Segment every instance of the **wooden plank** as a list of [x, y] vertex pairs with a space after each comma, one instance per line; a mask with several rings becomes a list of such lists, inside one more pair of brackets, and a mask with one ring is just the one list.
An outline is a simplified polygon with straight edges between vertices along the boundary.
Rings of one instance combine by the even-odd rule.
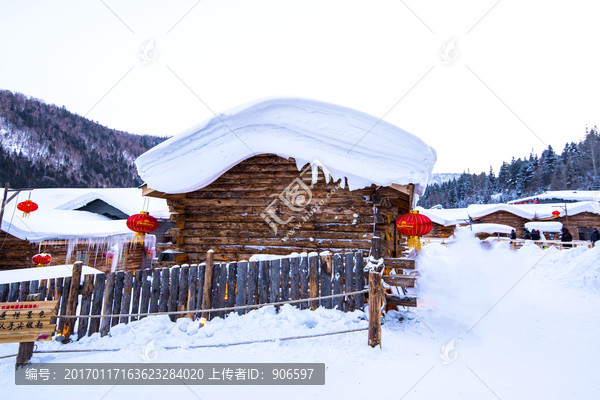
[[[188, 299], [187, 310], [195, 310], [197, 306], [198, 284], [198, 264], [194, 264], [189, 267]], [[189, 313], [186, 318], [195, 319], [195, 313]]]
[[[237, 278], [238, 268], [237, 270], [238, 264], [235, 262], [229, 263], [228, 267], [227, 282], [227, 296], [226, 307], [232, 307], [235, 305], [236, 297], [236, 288]], [[231, 313], [233, 311], [229, 311], [225, 314]]]
[[161, 274], [161, 270], [157, 269], [154, 270], [146, 269], [147, 272], [143, 275], [142, 279], [148, 282], [146, 288], [142, 283], [142, 292], [143, 300], [142, 302], [144, 310], [143, 312], [149, 312], [154, 313], [159, 311], [159, 302], [160, 294], [162, 287]]
[[[117, 315], [115, 314], [120, 314], [122, 298], [123, 297], [124, 275], [124, 271], [117, 271], [115, 279], [114, 294], [114, 298], [112, 310], [112, 314]], [[113, 317], [112, 319], [111, 326], [116, 326], [119, 322], [119, 317]]]
[[[319, 284], [321, 289], [320, 294], [322, 296], [327, 296], [332, 294], [332, 265], [333, 261], [331, 255], [320, 256], [320, 280]], [[321, 306], [330, 310], [333, 306], [332, 298], [324, 299], [320, 301]]]
[[[44, 279], [42, 280], [40, 280], [40, 284], [38, 290], [38, 291], [40, 295], [40, 300], [43, 301], [46, 299], [47, 291], [47, 284], [48, 280]], [[0, 302], [2, 301], [0, 296]]]
[[[205, 273], [206, 265], [198, 265], [198, 284], [197, 282], [198, 289], [196, 305], [196, 309], [202, 309], [202, 305], [204, 294], [204, 287]], [[197, 317], [201, 317], [201, 313], [197, 313]]]
[[[201, 304], [203, 310], [211, 309], [212, 282], [213, 268], [213, 261], [214, 251], [208, 251], [206, 257], [205, 269], [203, 287], [203, 295]], [[201, 317], [205, 319], [209, 318], [209, 312], [202, 311]]]
[[10, 284], [9, 293], [7, 301], [9, 302], [13, 302], [17, 300], [19, 292], [20, 284], [19, 282], [14, 282]]
[[[344, 291], [347, 293], [352, 292], [355, 286], [354, 283], [354, 253], [346, 253], [344, 259], [345, 257], [344, 268]], [[346, 312], [355, 311], [355, 305], [354, 296], [345, 296], [345, 306], [344, 308]]]
[[[23, 320], [19, 321], [14, 321], [0, 322], [3, 327], [0, 331], [0, 337], [14, 337], [20, 334], [38, 334], [52, 332], [56, 331], [56, 324], [50, 324], [50, 319], [48, 318], [44, 320], [33, 319], [28, 321]], [[39, 321], [40, 327], [36, 326]]]
[[54, 290], [53, 299], [56, 300], [60, 301], [63, 291], [64, 278], [56, 278], [55, 286]]
[[290, 258], [282, 258], [281, 261], [281, 297], [280, 295], [281, 300], [286, 301], [290, 299]]
[[[333, 255], [333, 287], [332, 294], [342, 294], [342, 282], [343, 270], [344, 270], [342, 254], [337, 253]], [[343, 310], [343, 297], [338, 297], [331, 299], [333, 300], [332, 305], [334, 309]]]
[[[212, 285], [210, 289], [210, 308], [219, 308], [219, 278], [220, 274], [221, 264], [217, 263], [213, 263], [212, 270], [212, 277], [211, 279]], [[211, 319], [219, 315], [211, 311], [210, 316]]]
[[39, 283], [38, 279], [33, 281], [30, 281], [29, 293], [31, 294], [35, 294], [38, 293]]
[[26, 301], [27, 297], [29, 293], [29, 289], [30, 283], [29, 281], [24, 281], [20, 283], [19, 291], [19, 295], [18, 300], [21, 301]]
[[[84, 276], [84, 280], [81, 305], [79, 315], [85, 316], [90, 315], [93, 287], [94, 279], [94, 275], [89, 274]], [[86, 336], [88, 326], [89, 322], [89, 318], [79, 318], [78, 324], [77, 337], [77, 341]]]
[[402, 287], [415, 287], [415, 277], [408, 275], [383, 275], [383, 281], [387, 284], [391, 286]]
[[[107, 275], [103, 274], [98, 274], [94, 276], [94, 284], [92, 302], [91, 311], [91, 315], [101, 315], [102, 311], [102, 307], [104, 298], [104, 292]], [[100, 327], [100, 317], [95, 317], [90, 319], [89, 324], [88, 332], [88, 336], [90, 336], [98, 331]]]
[[7, 335], [0, 335], [0, 343], [8, 343], [23, 342], [46, 341], [51, 341], [53, 332], [49, 332], [45, 333], [26, 333], [18, 335], [11, 336]]
[[[188, 295], [189, 285], [188, 287], [189, 281], [188, 283], [189, 275], [189, 265], [185, 265], [180, 268], [178, 298], [177, 311], [187, 311]], [[182, 314], [175, 317], [179, 318], [185, 316]]]
[[[141, 292], [143, 279], [143, 270], [137, 270], [134, 274], [133, 283], [132, 298], [132, 302], [131, 313], [136, 315], [139, 311], [140, 307]], [[134, 316], [135, 317], [131, 317], [131, 321], [135, 321], [139, 318]]]
[[[173, 267], [170, 272], [169, 299], [168, 308], [168, 312], [177, 311], [178, 294], [179, 284], [179, 279], [180, 271], [181, 267]], [[169, 317], [171, 321], [175, 322], [178, 316], [172, 313]]]
[[[308, 257], [304, 255], [300, 257], [300, 270], [301, 292], [301, 299], [305, 299], [309, 297], [309, 278]], [[300, 302], [300, 309], [304, 309], [308, 308], [308, 302]]]
[[[160, 275], [160, 288], [158, 308], [158, 312], [167, 312], [168, 310], [169, 297], [170, 277], [170, 268], [165, 268], [159, 271]], [[153, 278], [156, 273], [157, 272], [153, 272]], [[157, 269], [153, 271], [158, 271]], [[154, 277], [153, 280], [154, 283]]]
[[5, 302], [9, 299], [8, 298], [10, 287], [10, 285], [8, 284], [3, 284], [1, 285], [0, 286], [0, 302]]
[[[60, 316], [65, 315], [67, 307], [71, 283], [71, 277], [65, 277], [63, 284], [62, 293], [60, 297]], [[58, 325], [58, 331], [62, 333], [67, 319], [60, 318]]]
[[406, 269], [415, 269], [415, 260], [410, 258], [384, 258], [384, 264], [385, 268]]
[[[290, 277], [290, 296], [291, 300], [296, 300], [300, 299], [301, 286], [300, 277], [300, 256], [294, 256], [289, 259]], [[298, 306], [298, 303], [295, 303], [295, 306]]]
[[381, 238], [377, 236], [372, 237], [371, 245], [371, 249], [370, 256], [376, 260], [380, 259], [382, 257], [382, 253]]
[[269, 299], [269, 291], [268, 287], [269, 277], [268, 273], [269, 271], [269, 264], [267, 260], [262, 260], [258, 262], [259, 264], [259, 286], [258, 290], [259, 304], [264, 304], [268, 303]]
[[[130, 313], [131, 301], [131, 297], [133, 286], [133, 271], [126, 271], [124, 277], [123, 296], [121, 306], [121, 314], [125, 314], [125, 315]], [[129, 323], [129, 316], [121, 316], [120, 323]]]
[[[248, 262], [242, 261], [237, 263], [237, 278], [236, 285], [235, 306], [242, 306], [246, 305], [246, 298], [247, 288], [246, 282], [248, 277]], [[237, 312], [240, 315], [247, 313], [247, 309], [238, 309]]]
[[[227, 288], [227, 284], [228, 266], [225, 262], [220, 265], [219, 284], [218, 283], [219, 292], [219, 297], [218, 308], [226, 307]], [[226, 312], [222, 311], [218, 312], [219, 317], [225, 317]]]
[[[250, 261], [248, 265], [248, 285], [247, 292], [248, 290], [247, 299], [247, 303], [251, 305], [258, 304], [258, 296], [259, 274], [259, 263], [255, 261]], [[250, 312], [250, 309], [246, 310]]]
[[[362, 254], [358, 251], [355, 255], [355, 291], [362, 291], [365, 287], [365, 279], [364, 266], [363, 268], [364, 263]], [[356, 304], [356, 309], [364, 310], [364, 301], [365, 297], [364, 294], [359, 294], [355, 296]]]
[[46, 300], [51, 300], [55, 299], [54, 297], [56, 281], [55, 279], [50, 279], [48, 285], [48, 292], [47, 290]]
[[[116, 276], [115, 272], [110, 272], [106, 277], [106, 282], [104, 294], [103, 315], [107, 315], [112, 313], [112, 308], [114, 297], [114, 292], [115, 280]], [[100, 332], [101, 336], [105, 336], [109, 332], [111, 325], [111, 317], [102, 317]]]
[[[281, 259], [274, 259], [269, 261], [269, 298], [271, 303], [280, 301], [281, 297], [280, 289], [281, 283]], [[279, 307], [276, 308], [279, 309]]]
[[388, 294], [386, 294], [386, 301], [387, 305], [392, 306], [416, 307], [417, 307], [417, 299], [413, 297], [408, 297], [396, 295]]
[[383, 287], [382, 284], [381, 276], [378, 272], [370, 271], [369, 274], [369, 309], [368, 318], [369, 322], [368, 331], [368, 344], [372, 347], [381, 346], [381, 307]]
[[[308, 257], [309, 271], [309, 297], [311, 298], [318, 297], [319, 293], [318, 269], [319, 267], [319, 255], [313, 255]], [[319, 301], [315, 300], [310, 302], [310, 306], [311, 310], [316, 310], [319, 305]]]

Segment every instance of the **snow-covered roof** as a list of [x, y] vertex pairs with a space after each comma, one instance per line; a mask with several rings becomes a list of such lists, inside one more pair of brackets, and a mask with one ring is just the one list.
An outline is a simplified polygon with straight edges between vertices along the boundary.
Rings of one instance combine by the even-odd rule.
[[469, 223], [469, 216], [466, 208], [444, 209], [440, 208], [436, 209], [425, 209], [421, 207], [415, 207], [421, 214], [428, 216], [434, 223], [441, 225], [447, 226], [451, 226], [463, 223]]
[[522, 202], [540, 200], [563, 200], [571, 202], [572, 201], [600, 201], [600, 191], [572, 190], [561, 190], [557, 191], [548, 191], [544, 193], [537, 195], [522, 198], [507, 202], [510, 204], [513, 204]]
[[[165, 199], [149, 197], [143, 197], [141, 188], [44, 188], [39, 189], [25, 190], [19, 193], [18, 197], [12, 200], [9, 204], [15, 204], [29, 198], [38, 204], [40, 210], [75, 210], [85, 206], [95, 200], [101, 200], [124, 213], [124, 214], [131, 215], [138, 213], [143, 209], [147, 211], [156, 218], [169, 218], [169, 210]], [[0, 196], [2, 196], [4, 189], [0, 189]]]
[[[128, 215], [137, 213], [147, 208], [150, 214], [157, 218], [169, 218], [168, 207], [164, 199], [144, 198], [140, 188], [119, 188], [117, 189], [37, 189], [22, 191], [6, 204], [1, 226], [1, 230], [20, 239], [35, 242], [40, 242], [46, 240], [60, 240], [80, 238], [90, 239], [120, 236], [127, 237], [133, 236], [133, 232], [128, 229], [124, 219], [116, 220], [92, 212], [75, 210], [95, 200], [101, 200]], [[15, 208], [18, 203], [29, 198], [37, 203], [39, 208], [26, 217]], [[4, 189], [0, 189], [1, 197]]]
[[481, 223], [477, 224], [473, 224], [469, 226], [458, 227], [457, 229], [462, 229], [469, 230], [475, 233], [485, 233], [492, 234], [497, 233], [510, 234], [514, 228], [510, 226], [502, 224], [488, 223]]
[[59, 210], [46, 210], [40, 209], [31, 213], [28, 217], [23, 217], [23, 213], [13, 208], [5, 211], [1, 227], [3, 231], [20, 239], [35, 242], [56, 239], [91, 238], [96, 238], [120, 235], [129, 235], [133, 236], [133, 232], [128, 229], [125, 220], [115, 220], [93, 213], [85, 211]]
[[537, 219], [545, 219], [553, 217], [553, 212], [558, 211], [561, 217], [565, 216], [571, 216], [586, 212], [600, 214], [600, 203], [592, 201], [584, 201], [586, 202], [564, 203], [523, 204], [516, 205], [512, 204], [503, 204], [471, 205], [467, 208], [469, 216], [474, 219], [478, 218], [500, 211], [505, 211], [521, 217], [532, 220]]
[[385, 186], [414, 183], [418, 193], [422, 193], [431, 177], [436, 157], [435, 150], [413, 135], [381, 119], [349, 108], [307, 99], [279, 98], [261, 101], [240, 107], [214, 117], [158, 145], [140, 156], [136, 161], [138, 173], [150, 188], [167, 193], [185, 193], [200, 189], [210, 184], [232, 167], [250, 157], [261, 154], [274, 154], [286, 158], [294, 158], [299, 169], [307, 163], [320, 163], [329, 171], [335, 180], [346, 177], [351, 190], [367, 187], [373, 184]]
[[[54, 266], [50, 266], [29, 268], [24, 268], [0, 271], [0, 284], [48, 279], [71, 277], [73, 273], [72, 271], [73, 267], [72, 265], [58, 265]], [[82, 282], [85, 275], [98, 274], [104, 273], [89, 266], [83, 266], [81, 276]]]
[[534, 221], [525, 223], [525, 228], [530, 231], [533, 229], [539, 230], [541, 232], [547, 232], [554, 233], [562, 231], [563, 223], [556, 221]]

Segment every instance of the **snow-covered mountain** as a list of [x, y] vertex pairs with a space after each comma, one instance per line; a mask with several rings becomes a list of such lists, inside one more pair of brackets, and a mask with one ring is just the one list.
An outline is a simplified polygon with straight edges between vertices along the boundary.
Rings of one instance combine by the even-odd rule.
[[445, 182], [450, 181], [453, 179], [457, 179], [460, 177], [461, 173], [434, 173], [432, 178], [429, 184], [433, 184], [435, 183], [440, 184]]
[[0, 183], [8, 182], [12, 187], [131, 187], [141, 183], [133, 163], [137, 156], [164, 140], [164, 138], [135, 135], [107, 128], [92, 121], [61, 108], [21, 94], [8, 91], [0, 91]]

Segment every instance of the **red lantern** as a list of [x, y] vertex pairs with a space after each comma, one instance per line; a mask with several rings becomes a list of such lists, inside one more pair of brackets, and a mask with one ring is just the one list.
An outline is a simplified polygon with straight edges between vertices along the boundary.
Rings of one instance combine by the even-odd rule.
[[396, 222], [396, 228], [399, 233], [404, 235], [409, 236], [408, 242], [409, 248], [413, 248], [417, 250], [421, 249], [419, 236], [425, 235], [431, 231], [433, 227], [431, 219], [426, 216], [421, 214], [416, 210], [410, 210], [409, 214], [405, 214], [398, 218]]
[[148, 212], [142, 211], [140, 213], [130, 216], [127, 220], [127, 227], [136, 233], [134, 237], [133, 242], [137, 244], [138, 243], [143, 245], [144, 241], [145, 234], [153, 231], [157, 229], [158, 225], [158, 221], [153, 217], [148, 214]]
[[32, 257], [32, 261], [37, 267], [41, 267], [46, 265], [50, 263], [52, 259], [51, 255], [47, 253], [40, 253], [38, 254], [37, 254]]
[[30, 213], [37, 210], [38, 209], [38, 205], [34, 202], [30, 200], [26, 200], [17, 204], [17, 209], [23, 212], [23, 217], [28, 217]]
[[560, 211], [556, 210], [555, 209], [552, 213], [552, 215], [556, 218], [560, 216]]

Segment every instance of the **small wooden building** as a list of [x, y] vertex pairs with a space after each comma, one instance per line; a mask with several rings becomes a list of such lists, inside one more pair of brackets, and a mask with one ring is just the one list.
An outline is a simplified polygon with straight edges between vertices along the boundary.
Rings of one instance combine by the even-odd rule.
[[386, 256], [400, 256], [406, 239], [396, 234], [395, 220], [411, 208], [415, 191], [422, 192], [433, 167], [435, 152], [418, 138], [371, 116], [334, 105], [305, 100], [278, 99], [259, 103], [227, 115], [221, 115], [171, 139], [142, 155], [136, 161], [140, 175], [146, 182], [144, 195], [166, 199], [176, 226], [170, 233], [174, 243], [161, 247], [180, 253], [179, 262], [200, 263], [208, 250], [214, 250], [216, 260], [243, 260], [257, 254], [287, 255], [294, 252], [329, 251], [368, 251], [373, 235], [381, 236]]
[[[149, 237], [146, 247], [132, 244], [133, 233], [127, 228], [125, 220], [134, 210], [142, 206], [143, 200], [141, 189], [38, 189], [23, 191], [13, 198], [14, 190], [6, 199], [6, 204], [1, 226], [0, 269], [10, 269], [27, 268], [33, 266], [31, 259], [35, 254], [43, 252], [51, 254], [52, 260], [51, 265], [69, 264], [78, 261], [105, 272], [113, 270], [133, 270], [151, 267], [151, 260], [147, 254], [153, 255], [154, 237]], [[41, 207], [26, 217], [16, 209], [16, 203], [29, 197]], [[166, 203], [164, 213], [153, 211], [164, 218], [166, 211]], [[136, 204], [125, 206], [132, 198]]]

